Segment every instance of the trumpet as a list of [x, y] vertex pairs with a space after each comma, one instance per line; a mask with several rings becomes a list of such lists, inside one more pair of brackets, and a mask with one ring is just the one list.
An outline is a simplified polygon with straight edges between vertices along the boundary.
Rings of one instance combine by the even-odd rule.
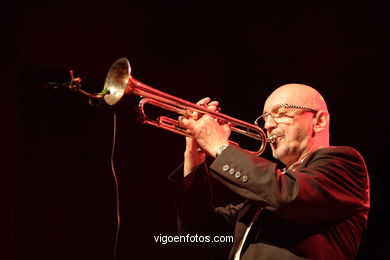
[[209, 115], [214, 118], [219, 122], [229, 123], [232, 132], [233, 131], [259, 141], [260, 145], [259, 149], [255, 151], [246, 150], [253, 154], [260, 155], [265, 150], [267, 142], [276, 142], [276, 137], [267, 138], [263, 130], [257, 126], [223, 114], [218, 112], [213, 111], [201, 106], [163, 92], [142, 83], [131, 76], [131, 69], [129, 61], [125, 58], [120, 58], [112, 65], [105, 80], [104, 87], [102, 92], [105, 103], [112, 106], [116, 104], [126, 95], [135, 95], [141, 97], [137, 110], [139, 115], [139, 118], [143, 123], [151, 125], [185, 136], [193, 137], [189, 130], [180, 125], [179, 121], [166, 116], [159, 116], [155, 119], [152, 119], [145, 114], [144, 105], [149, 104], [185, 116], [189, 116], [191, 112], [196, 112]]

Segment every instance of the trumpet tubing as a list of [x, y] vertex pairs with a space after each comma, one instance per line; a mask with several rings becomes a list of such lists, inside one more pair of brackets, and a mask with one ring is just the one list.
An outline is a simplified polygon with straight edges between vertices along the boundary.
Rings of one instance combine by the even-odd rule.
[[260, 141], [260, 148], [256, 151], [247, 151], [259, 155], [265, 150], [266, 142], [275, 142], [276, 137], [267, 138], [263, 130], [257, 126], [240, 120], [218, 112], [213, 111], [193, 103], [158, 90], [138, 81], [131, 76], [131, 69], [129, 61], [124, 58], [120, 58], [111, 67], [107, 75], [102, 93], [106, 93], [103, 98], [108, 105], [115, 105], [122, 99], [124, 95], [134, 95], [142, 97], [137, 109], [142, 122], [148, 124], [185, 136], [192, 136], [189, 131], [181, 126], [179, 121], [165, 116], [160, 116], [156, 119], [151, 119], [145, 114], [144, 107], [147, 103], [181, 115], [188, 116], [190, 111], [209, 115], [221, 122], [229, 123], [232, 131], [239, 133], [253, 139]]

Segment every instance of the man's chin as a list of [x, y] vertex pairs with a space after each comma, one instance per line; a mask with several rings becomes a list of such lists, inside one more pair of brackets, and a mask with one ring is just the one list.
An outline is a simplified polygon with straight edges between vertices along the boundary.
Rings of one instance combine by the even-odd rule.
[[278, 160], [280, 160], [284, 157], [286, 152], [285, 147], [284, 141], [283, 138], [279, 137], [278, 136], [277, 142], [271, 144], [272, 153], [274, 158]]
[[280, 151], [280, 146], [278, 150], [278, 147], [272, 147], [272, 154], [275, 159], [280, 160], [280, 159], [282, 155]]
[[287, 152], [285, 148], [279, 144], [281, 143], [274, 145], [270, 148], [272, 148], [272, 154], [274, 158], [280, 161], [284, 161], [282, 160], [287, 156]]

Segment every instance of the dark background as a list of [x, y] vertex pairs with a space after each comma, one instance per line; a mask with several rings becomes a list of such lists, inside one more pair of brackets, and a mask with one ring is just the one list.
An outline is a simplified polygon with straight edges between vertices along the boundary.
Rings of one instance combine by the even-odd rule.
[[[107, 71], [116, 58], [125, 57], [130, 60], [134, 77], [158, 89], [194, 102], [206, 95], [219, 100], [226, 114], [251, 122], [260, 114], [266, 97], [279, 85], [294, 82], [308, 84], [319, 90], [327, 101], [331, 116], [331, 145], [350, 145], [359, 150], [366, 160], [371, 179], [371, 211], [368, 230], [364, 235], [358, 259], [387, 259], [389, 203], [387, 159], [388, 129], [388, 40], [388, 13], [384, 5], [350, 3], [343, 6], [284, 4], [279, 3], [250, 5], [197, 1], [160, 1], [88, 3], [84, 2], [43, 2], [1, 1], [2, 46], [2, 136], [3, 146], [1, 182], [1, 223], [5, 242], [1, 244], [1, 259], [112, 259], [116, 224], [115, 186], [110, 167], [114, 108], [89, 106], [87, 98], [69, 91], [44, 89], [42, 84], [47, 81], [65, 82], [69, 80], [68, 70], [73, 69], [87, 91], [98, 91], [102, 88]], [[133, 96], [127, 98], [115, 109], [118, 113], [115, 165], [119, 181], [122, 225], [118, 245], [118, 259], [149, 258], [181, 259], [186, 253], [167, 245], [155, 244], [153, 235], [175, 235], [176, 225], [174, 203], [166, 180], [169, 173], [180, 163], [184, 147], [183, 137], [136, 122], [135, 108], [139, 99]], [[270, 158], [269, 150], [263, 156]]]

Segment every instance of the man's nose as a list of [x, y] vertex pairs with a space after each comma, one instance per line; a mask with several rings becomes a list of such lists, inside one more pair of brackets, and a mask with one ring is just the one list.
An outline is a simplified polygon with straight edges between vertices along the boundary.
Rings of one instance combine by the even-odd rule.
[[277, 124], [273, 117], [270, 114], [264, 117], [265, 122], [264, 127], [267, 131], [271, 130], [277, 126]]

